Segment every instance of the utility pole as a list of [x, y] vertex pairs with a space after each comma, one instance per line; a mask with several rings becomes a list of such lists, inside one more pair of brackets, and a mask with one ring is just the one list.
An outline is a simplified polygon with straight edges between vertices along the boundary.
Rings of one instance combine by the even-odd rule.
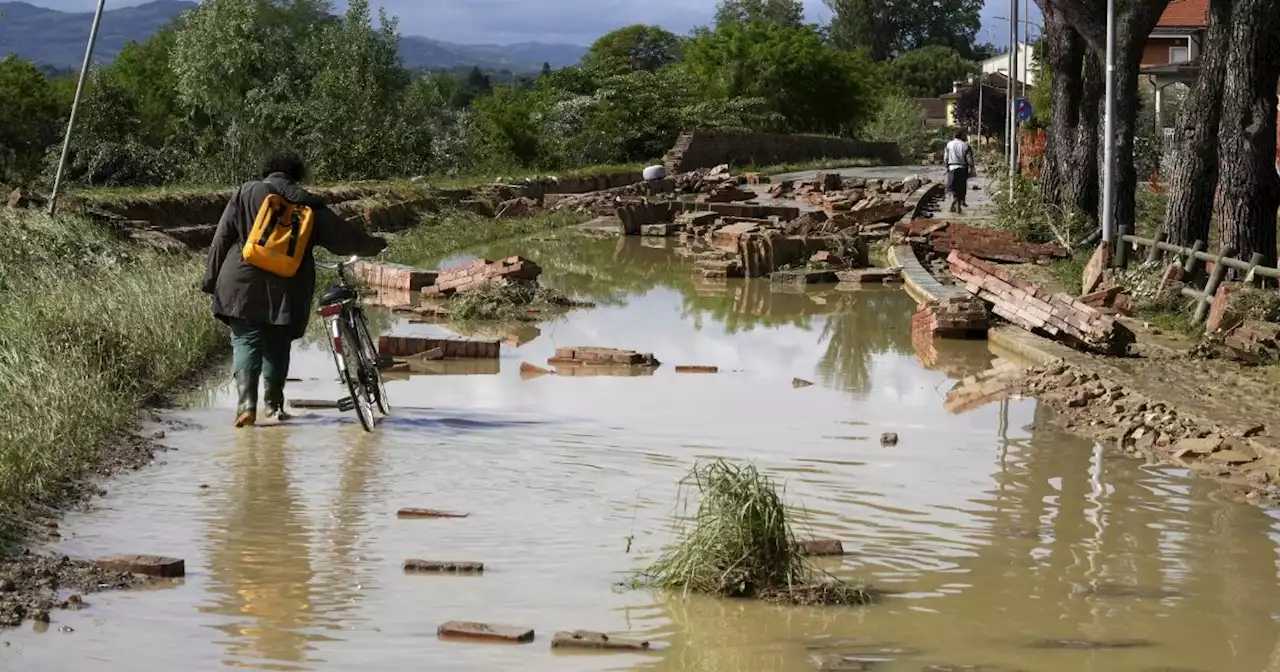
[[1102, 240], [1104, 244], [1110, 244], [1113, 225], [1115, 183], [1114, 185], [1115, 119], [1115, 46], [1116, 0], [1107, 0], [1106, 46], [1105, 116], [1104, 131], [1104, 158], [1102, 232]]
[[1018, 167], [1016, 103], [1015, 96], [1016, 91], [1014, 81], [1018, 75], [1018, 0], [1010, 0], [1010, 31], [1009, 80], [1006, 89], [1006, 93], [1008, 116], [1009, 176], [1010, 182], [1009, 199], [1011, 203], [1014, 199], [1014, 188]]
[[[1023, 0], [1023, 40], [1029, 44], [1030, 40], [1029, 0]], [[1026, 54], [1022, 61], [1023, 77], [1022, 75], [1021, 97], [1026, 98], [1027, 81], [1031, 58], [1030, 54]]]
[[98, 0], [97, 6], [83, 62], [76, 89], [64, 139], [64, 144], [55, 177], [55, 181], [49, 203], [48, 214], [53, 215], [56, 209], [58, 199], [65, 168], [69, 153], [79, 106], [81, 102], [85, 82], [90, 65], [105, 4], [105, 0]]

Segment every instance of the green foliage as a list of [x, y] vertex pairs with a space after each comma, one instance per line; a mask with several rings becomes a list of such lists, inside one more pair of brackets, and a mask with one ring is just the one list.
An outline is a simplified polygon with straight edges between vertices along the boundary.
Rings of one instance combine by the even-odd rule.
[[974, 59], [978, 56], [974, 48], [974, 40], [981, 26], [980, 13], [984, 4], [983, 0], [824, 0], [834, 13], [830, 28], [831, 34], [838, 44], [848, 49], [863, 48], [873, 60], [883, 61], [911, 50], [929, 46], [939, 46], [951, 48], [966, 58]]
[[842, 51], [829, 44], [816, 29], [809, 27], [790, 27], [758, 22], [746, 24], [731, 23], [697, 37], [686, 47], [686, 65], [705, 90], [720, 98], [757, 98], [767, 101], [768, 109], [785, 118], [787, 131], [851, 134], [873, 108], [873, 66], [860, 55]]
[[191, 279], [199, 274], [200, 261], [189, 257], [176, 257], [125, 246], [106, 230], [83, 219], [51, 218], [30, 211], [0, 211], [0, 366], [0, 536], [34, 504], [55, 497], [97, 459], [107, 441], [117, 442], [147, 400], [172, 386], [226, 344], [223, 327], [209, 314], [207, 298], [196, 289]]
[[714, 20], [717, 29], [731, 24], [767, 23], [785, 27], [799, 27], [803, 24], [804, 14], [802, 3], [798, 0], [720, 0]]
[[51, 83], [40, 70], [30, 63], [11, 56], [0, 60], [0, 181], [26, 181], [38, 173], [46, 148], [57, 142], [66, 106]]
[[965, 58], [953, 48], [942, 46], [926, 46], [906, 52], [890, 62], [887, 69], [890, 80], [908, 97], [929, 98], [951, 92], [954, 82], [966, 79], [978, 71], [978, 64]]
[[879, 109], [864, 129], [863, 134], [868, 140], [897, 142], [904, 161], [910, 162], [930, 152], [934, 134], [927, 126], [925, 114], [921, 107], [912, 100], [901, 97], [890, 97], [883, 101]]
[[623, 74], [638, 70], [655, 71], [680, 59], [681, 39], [676, 35], [657, 26], [638, 24], [615, 30], [596, 40], [581, 61], [584, 67], [612, 74]]

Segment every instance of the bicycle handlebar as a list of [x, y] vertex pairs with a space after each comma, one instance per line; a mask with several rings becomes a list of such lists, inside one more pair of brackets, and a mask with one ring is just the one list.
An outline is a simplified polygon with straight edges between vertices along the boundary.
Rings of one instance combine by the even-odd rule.
[[351, 255], [350, 257], [344, 260], [340, 260], [332, 264], [317, 261], [316, 264], [319, 267], [331, 270], [340, 270], [341, 267], [351, 265], [360, 259], [359, 255]]

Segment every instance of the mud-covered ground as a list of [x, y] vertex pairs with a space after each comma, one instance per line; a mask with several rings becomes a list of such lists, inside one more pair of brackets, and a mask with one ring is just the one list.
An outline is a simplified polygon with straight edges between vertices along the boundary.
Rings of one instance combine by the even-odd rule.
[[1067, 430], [1116, 447], [1131, 456], [1175, 464], [1241, 486], [1236, 492], [1237, 497], [1250, 501], [1275, 500], [1280, 494], [1280, 463], [1275, 460], [1265, 420], [1248, 421], [1245, 415], [1233, 427], [1217, 423], [1200, 414], [1194, 396], [1176, 404], [1150, 398], [1087, 367], [1059, 363], [1027, 370], [1014, 389], [1030, 396], [1035, 396], [1054, 410], [1055, 423]]

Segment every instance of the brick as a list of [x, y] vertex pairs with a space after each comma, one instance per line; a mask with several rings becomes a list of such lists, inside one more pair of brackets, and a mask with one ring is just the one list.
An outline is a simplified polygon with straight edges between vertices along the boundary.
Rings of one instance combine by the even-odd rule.
[[535, 635], [534, 630], [528, 628], [466, 621], [450, 621], [438, 627], [438, 638], [451, 638], [524, 643], [533, 642]]
[[404, 572], [421, 573], [483, 573], [484, 567], [482, 562], [462, 561], [442, 561], [415, 559], [406, 559], [402, 566]]
[[570, 632], [564, 631], [554, 633], [551, 645], [552, 648], [569, 648], [603, 650], [647, 650], [650, 646], [649, 642], [638, 640], [611, 637], [603, 633], [578, 630]]
[[168, 578], [176, 578], [185, 576], [185, 564], [183, 559], [155, 555], [135, 554], [119, 554], [103, 557], [95, 561], [96, 565], [108, 571], [125, 572], [149, 576]]
[[470, 515], [466, 513], [458, 513], [422, 508], [411, 508], [402, 508], [397, 511], [397, 517], [402, 518], [464, 518]]
[[1280, 321], [1280, 291], [1258, 288], [1248, 284], [1239, 282], [1224, 282], [1218, 287], [1212, 300], [1205, 328], [1208, 333], [1232, 329], [1247, 319], [1253, 319], [1267, 321]]
[[571, 348], [557, 348], [556, 356], [548, 360], [549, 364], [572, 365], [602, 365], [625, 366], [657, 366], [658, 362], [652, 354], [609, 348], [587, 347], [573, 347]]

